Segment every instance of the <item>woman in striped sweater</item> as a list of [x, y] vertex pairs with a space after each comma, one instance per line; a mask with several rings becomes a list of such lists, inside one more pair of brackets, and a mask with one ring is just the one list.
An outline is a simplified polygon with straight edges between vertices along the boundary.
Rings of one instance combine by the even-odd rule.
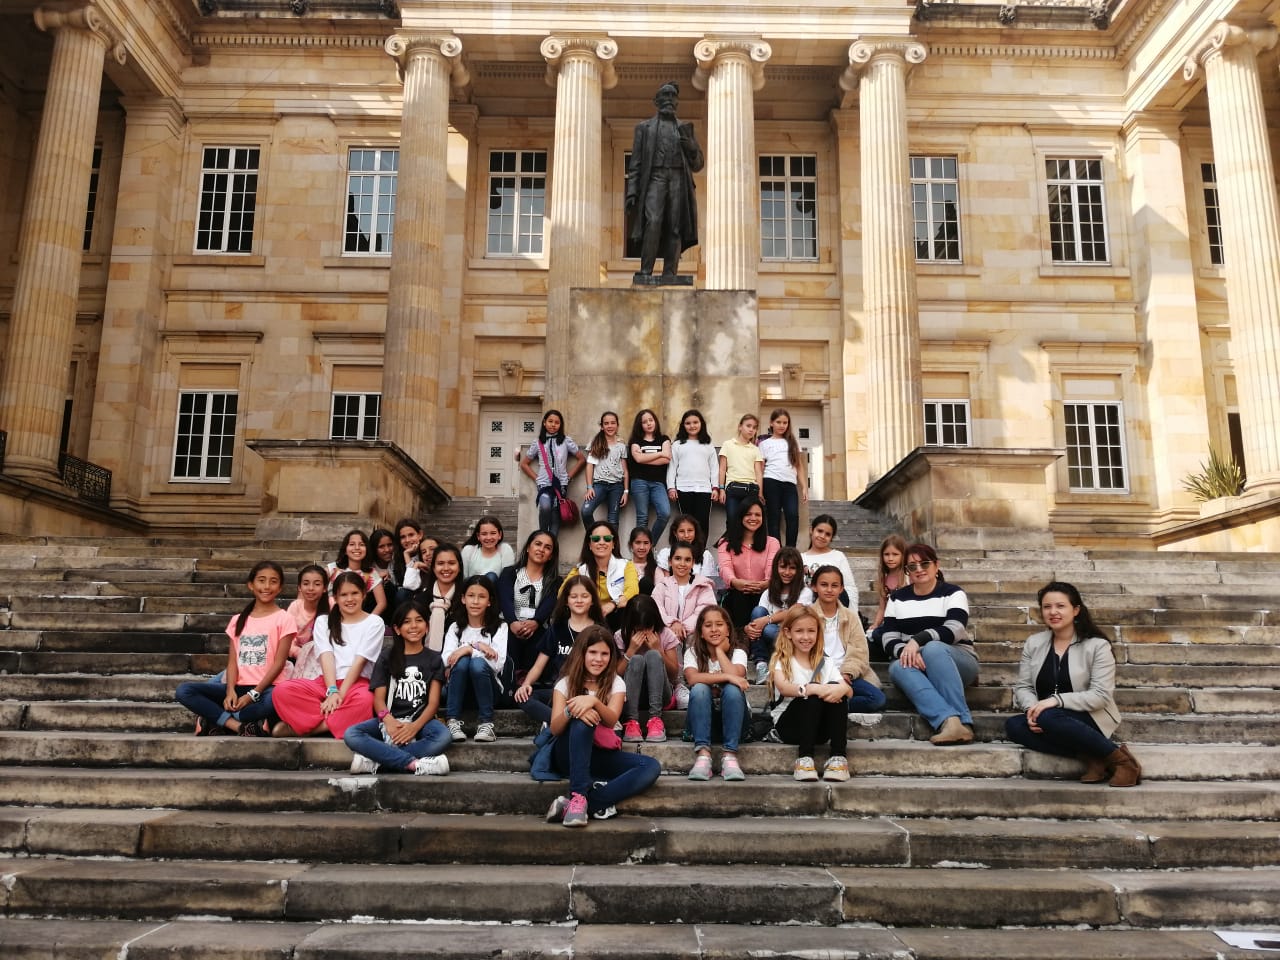
[[930, 739], [937, 746], [972, 742], [972, 719], [963, 690], [977, 681], [978, 660], [967, 631], [969, 613], [968, 600], [963, 590], [946, 582], [940, 570], [936, 551], [927, 544], [917, 543], [906, 548], [906, 565], [910, 585], [894, 591], [887, 601], [881, 639], [891, 661], [890, 678], [936, 731]]

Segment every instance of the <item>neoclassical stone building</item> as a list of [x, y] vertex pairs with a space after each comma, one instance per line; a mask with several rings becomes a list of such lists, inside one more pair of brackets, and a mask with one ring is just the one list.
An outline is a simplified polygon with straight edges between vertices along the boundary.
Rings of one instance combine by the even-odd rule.
[[[506, 495], [518, 489], [511, 456], [547, 405], [565, 406], [571, 433], [587, 441], [603, 408], [654, 404], [672, 427], [685, 404], [705, 406], [715, 439], [729, 437], [740, 411], [786, 405], [803, 431], [816, 496], [882, 507], [942, 543], [1048, 542], [1156, 547], [1280, 549], [1280, 253], [1274, 160], [1280, 115], [1276, 0], [1072, 0], [695, 3], [368, 0], [16, 0], [0, 6], [0, 411], [0, 530], [14, 532], [281, 530], [309, 516], [394, 515], [455, 495]], [[697, 180], [702, 244], [684, 256], [694, 291], [634, 291], [622, 200], [626, 152], [660, 82], [675, 79], [708, 159]], [[1243, 462], [1247, 492], [1200, 507], [1182, 487], [1213, 447]]]

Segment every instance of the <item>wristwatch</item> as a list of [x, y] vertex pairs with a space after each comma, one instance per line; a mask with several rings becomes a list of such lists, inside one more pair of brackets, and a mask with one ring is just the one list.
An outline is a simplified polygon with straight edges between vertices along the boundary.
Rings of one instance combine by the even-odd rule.
[[261, 693], [255, 688], [248, 691], [248, 695], [253, 703], [258, 703], [261, 699]]

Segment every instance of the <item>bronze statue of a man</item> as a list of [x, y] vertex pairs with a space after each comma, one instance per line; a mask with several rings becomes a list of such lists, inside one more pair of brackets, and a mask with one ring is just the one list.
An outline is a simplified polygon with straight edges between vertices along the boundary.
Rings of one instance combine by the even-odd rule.
[[[695, 187], [692, 174], [703, 168], [704, 156], [694, 136], [692, 123], [677, 121], [679, 86], [669, 82], [661, 86], [654, 98], [658, 111], [656, 116], [636, 125], [632, 151], [626, 175], [625, 208], [630, 221], [629, 237], [641, 242], [641, 267], [633, 282], [644, 284], [678, 284], [677, 270], [681, 252], [698, 243]], [[659, 252], [664, 257], [661, 278], [653, 278], [654, 265]], [[691, 277], [682, 282], [691, 283]]]

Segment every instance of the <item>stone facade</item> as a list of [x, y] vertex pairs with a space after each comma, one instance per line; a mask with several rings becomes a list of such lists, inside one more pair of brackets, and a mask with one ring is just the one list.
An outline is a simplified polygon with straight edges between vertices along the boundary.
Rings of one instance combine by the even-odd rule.
[[[110, 515], [135, 529], [251, 529], [272, 520], [282, 481], [262, 453], [286, 441], [318, 441], [289, 451], [289, 502], [306, 502], [305, 476], [332, 513], [334, 470], [367, 471], [385, 455], [352, 456], [334, 432], [372, 440], [374, 402], [398, 466], [376, 501], [400, 505], [421, 471], [454, 496], [520, 491], [510, 456], [546, 402], [566, 404], [569, 432], [585, 445], [606, 402], [592, 403], [576, 380], [621, 369], [673, 383], [670, 345], [652, 343], [621, 359], [618, 326], [638, 260], [628, 256], [622, 201], [625, 153], [661, 82], [681, 82], [680, 118], [692, 120], [708, 160], [697, 180], [703, 243], [681, 259], [697, 289], [741, 297], [756, 331], [759, 411], [786, 405], [807, 430], [816, 492], [892, 509], [916, 532], [953, 544], [982, 544], [1021, 528], [1036, 542], [1280, 550], [1280, 244], [1274, 164], [1280, 119], [1276, 4], [1255, 0], [975, 3], [968, 0], [717, 7], [713, 30], [703, 7], [604, 2], [557, 16], [548, 3], [312, 2], [296, 15], [284, 3], [90, 0], [71, 4], [6, 4], [0, 72], [0, 429], [8, 434], [0, 490], [6, 531], [76, 532], [84, 511], [57, 511], [60, 451], [112, 470]], [[1243, 458], [1250, 484], [1243, 497], [1200, 507], [1181, 486], [1214, 447]], [[598, 350], [577, 304], [608, 301], [610, 342]], [[656, 404], [670, 433], [690, 392], [666, 388]], [[708, 409], [713, 438], [730, 437], [741, 411]], [[654, 390], [617, 397], [625, 423]]]

